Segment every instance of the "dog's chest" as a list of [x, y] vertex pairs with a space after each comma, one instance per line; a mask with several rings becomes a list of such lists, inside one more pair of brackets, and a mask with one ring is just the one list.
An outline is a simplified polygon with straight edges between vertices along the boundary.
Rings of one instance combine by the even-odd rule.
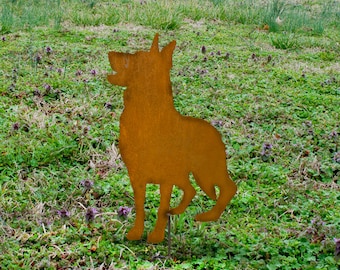
[[174, 132], [175, 126], [179, 119], [177, 113], [168, 113], [164, 114], [164, 112], [160, 110], [155, 111], [143, 110], [124, 109], [120, 119], [120, 141], [124, 144], [129, 144], [133, 145], [140, 144], [144, 145], [147, 147], [152, 145], [155, 141], [162, 140], [167, 137]]

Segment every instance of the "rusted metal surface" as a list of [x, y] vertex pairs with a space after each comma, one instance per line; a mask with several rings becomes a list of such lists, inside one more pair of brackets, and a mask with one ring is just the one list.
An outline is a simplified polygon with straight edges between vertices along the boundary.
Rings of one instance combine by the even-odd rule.
[[[161, 196], [157, 219], [154, 229], [148, 236], [147, 241], [151, 243], [161, 242], [164, 238], [165, 230], [169, 214], [173, 215], [183, 213], [194, 197], [196, 192], [189, 180], [189, 174], [192, 173], [198, 185], [211, 199], [216, 200], [215, 206], [209, 210], [196, 216], [196, 221], [213, 221], [218, 219], [236, 192], [236, 186], [229, 176], [227, 169], [225, 147], [218, 131], [211, 125], [203, 120], [181, 115], [176, 110], [174, 106], [170, 77], [170, 70], [172, 66], [172, 55], [176, 45], [175, 41], [171, 42], [160, 51], [158, 44], [158, 34], [155, 35], [150, 51], [139, 51], [133, 54], [109, 51], [109, 59], [111, 66], [115, 73], [108, 75], [108, 79], [111, 84], [127, 87], [124, 93], [124, 109], [120, 119], [120, 131], [119, 146], [122, 158], [127, 168], [134, 194], [136, 216], [134, 225], [127, 235], [128, 240], [137, 240], [141, 238], [144, 230], [144, 221], [145, 217], [144, 204], [146, 193], [146, 185], [150, 183], [160, 185], [160, 192]], [[177, 207], [170, 209], [170, 201], [172, 190], [174, 185], [183, 190], [183, 198]], [[219, 190], [219, 196], [216, 195], [216, 186]]]

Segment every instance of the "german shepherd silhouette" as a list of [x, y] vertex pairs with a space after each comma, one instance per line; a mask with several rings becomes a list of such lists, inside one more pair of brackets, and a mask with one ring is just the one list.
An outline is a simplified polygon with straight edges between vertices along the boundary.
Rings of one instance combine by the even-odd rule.
[[[145, 217], [144, 204], [146, 193], [146, 184], [151, 183], [160, 185], [160, 202], [158, 210], [157, 219], [154, 229], [147, 237], [148, 243], [157, 243], [163, 241], [169, 213], [173, 215], [183, 213], [192, 200], [196, 193], [189, 180], [190, 172], [199, 186], [212, 200], [217, 200], [215, 206], [209, 211], [199, 214], [194, 218], [198, 221], [214, 221], [218, 219], [238, 189], [229, 176], [227, 169], [225, 147], [218, 131], [211, 125], [203, 120], [181, 115], [174, 107], [170, 76], [170, 70], [172, 66], [172, 55], [176, 45], [176, 41], [172, 41], [160, 51], [158, 45], [159, 35], [156, 33], [150, 51], [139, 51], [133, 54], [112, 51], [108, 53], [110, 64], [115, 74], [108, 74], [108, 80], [111, 84], [126, 87], [124, 94], [124, 109], [120, 118], [120, 130], [119, 147], [122, 158], [127, 168], [134, 195], [136, 217], [134, 225], [126, 235], [129, 240], [140, 240], [144, 230], [144, 221]], [[170, 201], [172, 190], [174, 185], [183, 190], [183, 197], [177, 207], [170, 209]], [[219, 196], [216, 195], [216, 186], [219, 190]]]

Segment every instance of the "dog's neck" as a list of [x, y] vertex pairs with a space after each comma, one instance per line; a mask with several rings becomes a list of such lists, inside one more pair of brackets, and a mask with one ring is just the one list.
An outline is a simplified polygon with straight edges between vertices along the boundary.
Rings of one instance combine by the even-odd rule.
[[131, 82], [127, 88], [124, 93], [124, 104], [125, 110], [143, 113], [148, 113], [146, 112], [155, 113], [160, 113], [164, 111], [175, 110], [174, 106], [172, 90], [171, 86], [170, 77], [166, 78], [159, 79], [151, 79], [142, 84], [138, 82]]

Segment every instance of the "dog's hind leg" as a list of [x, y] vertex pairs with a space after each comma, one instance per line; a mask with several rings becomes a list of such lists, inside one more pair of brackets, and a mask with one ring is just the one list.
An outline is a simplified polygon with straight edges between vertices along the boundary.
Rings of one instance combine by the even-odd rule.
[[225, 159], [220, 158], [216, 159], [211, 158], [200, 166], [197, 166], [193, 173], [195, 179], [197, 183], [208, 196], [212, 199], [216, 200], [216, 196], [215, 187], [217, 186], [219, 189], [219, 195], [216, 202], [215, 206], [210, 210], [204, 213], [199, 214], [196, 216], [196, 220], [201, 221], [213, 221], [218, 219], [236, 192], [236, 186], [234, 182], [230, 179], [226, 166]]
[[[134, 193], [135, 209], [136, 214], [134, 226], [131, 228], [127, 235], [127, 239], [132, 240], [137, 240], [141, 239], [144, 229], [144, 221], [145, 215], [144, 206], [146, 191], [146, 183], [144, 182], [135, 182], [131, 181]], [[130, 179], [132, 180], [133, 179], [130, 175]]]
[[163, 241], [165, 232], [166, 225], [168, 220], [168, 216], [167, 216], [169, 212], [171, 195], [173, 186], [172, 184], [164, 184], [164, 183], [160, 185], [160, 194], [161, 192], [160, 205], [158, 210], [158, 214], [156, 224], [154, 229], [148, 236], [147, 241], [150, 243], [158, 243], [162, 241]]
[[192, 186], [188, 180], [189, 179], [185, 179], [185, 182], [183, 182], [187, 184], [179, 186], [183, 191], [183, 197], [179, 205], [169, 211], [169, 214], [173, 215], [177, 215], [183, 213], [188, 206], [192, 200], [196, 193], [195, 189]]

